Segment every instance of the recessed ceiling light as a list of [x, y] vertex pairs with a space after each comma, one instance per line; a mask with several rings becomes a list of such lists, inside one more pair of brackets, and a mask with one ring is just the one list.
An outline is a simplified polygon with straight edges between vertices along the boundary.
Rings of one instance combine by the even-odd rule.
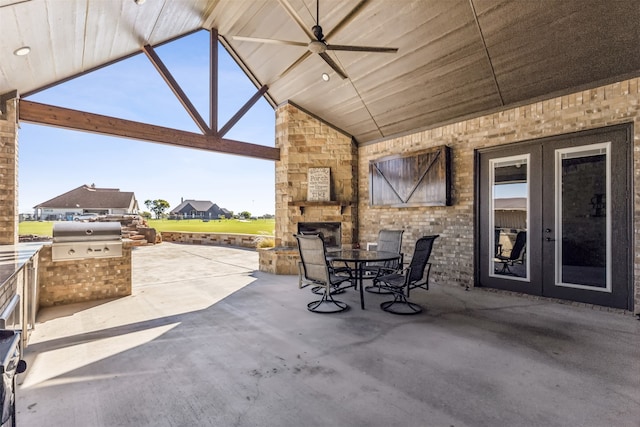
[[30, 53], [30, 47], [28, 46], [23, 46], [14, 51], [14, 54], [17, 56], [24, 56]]
[[331, 79], [330, 78], [329, 74], [325, 73], [322, 73], [322, 79], [326, 82], [327, 82]]

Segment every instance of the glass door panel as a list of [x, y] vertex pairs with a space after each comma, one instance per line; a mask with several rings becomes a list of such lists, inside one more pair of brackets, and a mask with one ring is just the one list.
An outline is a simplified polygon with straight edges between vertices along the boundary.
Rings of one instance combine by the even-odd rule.
[[490, 251], [494, 256], [490, 259], [490, 277], [507, 277], [518, 280], [529, 280], [529, 266], [527, 260], [528, 245], [527, 240], [527, 225], [529, 221], [529, 154], [522, 155], [489, 160], [491, 196], [489, 207], [490, 212], [489, 229], [493, 231], [493, 239], [488, 242], [491, 246]]
[[555, 285], [560, 286], [611, 292], [611, 283], [610, 264], [611, 260], [610, 235], [610, 163], [609, 159], [610, 143], [589, 145], [556, 150], [556, 237], [556, 262]]
[[481, 286], [606, 306], [631, 309], [633, 301], [633, 266], [632, 179], [632, 134], [630, 125], [622, 125], [524, 142], [480, 151], [476, 161], [479, 168], [477, 220], [477, 282]]

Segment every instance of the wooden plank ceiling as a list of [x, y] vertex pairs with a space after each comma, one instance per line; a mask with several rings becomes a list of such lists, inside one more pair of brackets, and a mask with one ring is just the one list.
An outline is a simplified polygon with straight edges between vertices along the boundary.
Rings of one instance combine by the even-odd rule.
[[[269, 87], [265, 95], [272, 105], [290, 101], [352, 135], [360, 144], [449, 122], [514, 105], [640, 75], [640, 6], [637, 0], [535, 0], [341, 0], [320, 0], [320, 22], [328, 44], [397, 47], [398, 53], [327, 51], [328, 55], [349, 75], [343, 80], [316, 54], [310, 54], [286, 74], [280, 75], [307, 52], [307, 47], [234, 40], [234, 36], [265, 38], [308, 42], [311, 27], [316, 23], [316, 0], [148, 0], [139, 5], [133, 0], [0, 0], [0, 95], [14, 90], [27, 94], [133, 54], [142, 52], [145, 45], [154, 46], [195, 30], [217, 28], [221, 43], [239, 60], [258, 88]], [[25, 45], [31, 46], [31, 54], [21, 57], [13, 55], [14, 50]], [[357, 7], [358, 11], [345, 23], [344, 19]], [[322, 80], [321, 73], [329, 73], [330, 81]]]

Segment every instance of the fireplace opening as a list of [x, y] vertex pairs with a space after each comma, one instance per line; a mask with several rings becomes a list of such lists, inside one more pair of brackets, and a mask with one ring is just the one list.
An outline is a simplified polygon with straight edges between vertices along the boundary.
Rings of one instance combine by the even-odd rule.
[[302, 234], [309, 233], [307, 234], [316, 233], [322, 233], [326, 247], [331, 248], [341, 248], [341, 223], [337, 222], [300, 222], [298, 225], [298, 233]]

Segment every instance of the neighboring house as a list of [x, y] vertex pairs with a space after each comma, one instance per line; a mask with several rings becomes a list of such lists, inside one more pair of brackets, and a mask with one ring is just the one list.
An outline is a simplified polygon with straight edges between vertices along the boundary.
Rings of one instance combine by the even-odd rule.
[[494, 199], [494, 227], [496, 228], [516, 230], [526, 230], [527, 216], [527, 199], [524, 197], [515, 197], [511, 198], [500, 198]]
[[169, 213], [173, 216], [180, 216], [183, 218], [217, 219], [221, 217], [230, 218], [232, 217], [232, 212], [215, 204], [210, 201], [188, 200], [182, 200], [180, 204]]
[[112, 214], [137, 214], [139, 210], [137, 201], [133, 192], [123, 192], [118, 189], [110, 188], [97, 188], [94, 183], [91, 186], [83, 185], [47, 201], [34, 206], [36, 219], [41, 220], [72, 220], [74, 216], [89, 213], [96, 213], [101, 215]]

